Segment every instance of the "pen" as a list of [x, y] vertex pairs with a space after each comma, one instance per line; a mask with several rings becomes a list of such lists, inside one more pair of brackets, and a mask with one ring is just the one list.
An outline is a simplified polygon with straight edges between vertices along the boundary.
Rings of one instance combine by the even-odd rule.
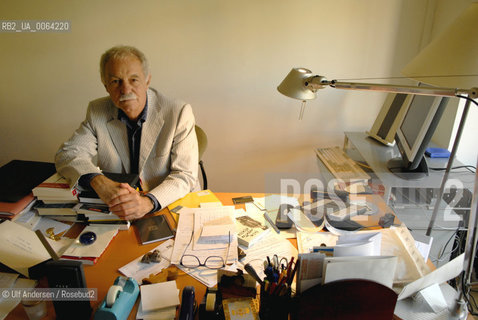
[[277, 283], [275, 282], [273, 282], [270, 286], [269, 294], [273, 294], [274, 293], [277, 286]]
[[291, 257], [290, 261], [288, 265], [287, 272], [287, 278], [291, 277], [290, 276], [292, 266], [294, 261], [294, 257]]
[[248, 263], [247, 263], [244, 268], [258, 283], [262, 286], [264, 282], [262, 281], [258, 275], [253, 267]]
[[298, 259], [290, 276], [288, 279], [287, 284], [290, 286], [293, 281], [293, 279], [298, 268], [300, 264], [300, 259]]
[[282, 296], [286, 294], [288, 289], [289, 288], [287, 284], [285, 284], [281, 289], [279, 293], [279, 296]]

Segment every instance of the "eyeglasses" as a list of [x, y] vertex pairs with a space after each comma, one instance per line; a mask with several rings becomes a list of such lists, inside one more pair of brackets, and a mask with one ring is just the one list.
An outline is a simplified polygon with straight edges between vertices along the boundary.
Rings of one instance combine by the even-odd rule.
[[191, 235], [191, 239], [186, 247], [182, 256], [180, 260], [180, 265], [189, 268], [196, 268], [202, 266], [211, 269], [219, 269], [225, 267], [227, 262], [230, 247], [231, 239], [231, 235], [229, 231], [229, 239], [225, 258], [218, 256], [208, 256], [204, 262], [205, 263], [201, 263], [199, 258], [197, 256], [189, 254], [184, 254], [191, 243], [194, 236], [194, 230]]

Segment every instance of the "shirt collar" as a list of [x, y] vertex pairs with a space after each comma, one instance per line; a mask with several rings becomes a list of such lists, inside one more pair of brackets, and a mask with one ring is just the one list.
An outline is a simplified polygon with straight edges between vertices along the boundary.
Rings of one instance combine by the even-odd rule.
[[126, 114], [125, 115], [124, 111], [118, 108], [118, 119], [124, 123], [129, 124], [130, 126], [134, 125], [141, 126], [146, 121], [148, 108], [148, 99], [146, 96], [146, 101], [145, 106], [136, 121], [132, 120], [130, 120]]

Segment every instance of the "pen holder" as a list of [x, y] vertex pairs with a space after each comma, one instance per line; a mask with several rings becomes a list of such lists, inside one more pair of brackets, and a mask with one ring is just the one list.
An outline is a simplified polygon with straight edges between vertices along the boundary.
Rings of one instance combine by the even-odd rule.
[[261, 286], [260, 299], [260, 305], [259, 316], [261, 320], [283, 320], [281, 319], [287, 320], [290, 312], [291, 302], [291, 293], [290, 288], [287, 288], [285, 293], [281, 295], [276, 293], [271, 293], [265, 290], [264, 286]]

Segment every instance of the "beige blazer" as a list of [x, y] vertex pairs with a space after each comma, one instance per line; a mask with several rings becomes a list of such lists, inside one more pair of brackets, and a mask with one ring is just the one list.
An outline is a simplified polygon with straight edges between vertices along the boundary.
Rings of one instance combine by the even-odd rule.
[[[139, 173], [143, 189], [156, 197], [162, 207], [166, 206], [190, 192], [198, 189], [198, 149], [195, 131], [195, 121], [191, 106], [182, 102], [170, 100], [155, 90], [150, 88], [147, 92], [148, 100], [148, 111], [146, 120], [143, 125], [141, 138], [139, 164]], [[70, 181], [71, 187], [76, 186], [79, 178], [83, 175], [89, 173], [99, 173], [103, 171], [119, 173], [130, 173], [129, 150], [126, 125], [117, 118], [118, 110], [109, 96], [89, 102], [86, 118], [70, 139], [64, 143], [56, 153], [55, 160], [57, 171]]]

